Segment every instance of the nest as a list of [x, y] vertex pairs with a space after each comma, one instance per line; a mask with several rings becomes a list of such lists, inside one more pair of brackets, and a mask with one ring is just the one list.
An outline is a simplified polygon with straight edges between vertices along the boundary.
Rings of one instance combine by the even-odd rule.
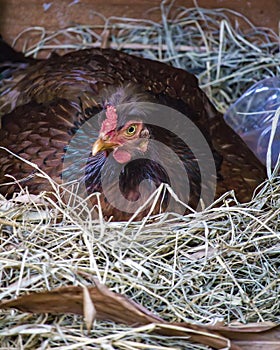
[[[238, 203], [233, 192], [227, 193], [210, 207], [203, 211], [183, 216], [172, 214], [164, 214], [139, 222], [115, 222], [93, 221], [86, 213], [84, 202], [73, 194], [72, 205], [68, 207], [58, 196], [59, 191], [57, 185], [52, 183], [57, 202], [52, 201], [46, 192], [34, 197], [24, 191], [11, 200], [1, 199], [0, 223], [1, 227], [0, 242], [0, 299], [13, 298], [28, 292], [47, 290], [63, 286], [92, 284], [94, 278], [107, 285], [112, 291], [124, 294], [166, 320], [172, 322], [192, 322], [207, 323], [219, 320], [229, 323], [236, 321], [243, 322], [273, 321], [279, 324], [280, 312], [279, 254], [280, 248], [280, 180], [274, 172], [258, 190], [251, 202], [244, 204]], [[191, 71], [198, 76], [200, 84], [221, 111], [225, 111], [253, 82], [279, 74], [280, 55], [274, 53], [277, 48], [276, 34], [266, 29], [254, 27], [247, 19], [236, 13], [233, 14], [248, 24], [248, 31], [244, 34], [227, 16], [234, 13], [224, 9], [212, 11], [199, 8], [173, 10], [161, 5], [162, 23], [154, 23], [150, 21], [116, 18], [104, 19], [103, 26], [76, 26], [54, 33], [48, 33], [42, 28], [29, 28], [23, 35], [29, 35], [40, 32], [40, 40], [34, 45], [24, 47], [27, 55], [35, 55], [41, 50], [70, 50], [101, 45], [104, 34], [109, 32], [111, 46], [145, 57], [160, 60]], [[0, 330], [1, 348], [52, 349], [208, 349], [208, 347], [191, 343], [187, 339], [167, 337], [150, 334], [149, 327], [132, 328], [108, 322], [96, 322], [94, 329], [86, 334], [81, 316], [61, 315], [34, 315], [6, 310], [0, 318]]]

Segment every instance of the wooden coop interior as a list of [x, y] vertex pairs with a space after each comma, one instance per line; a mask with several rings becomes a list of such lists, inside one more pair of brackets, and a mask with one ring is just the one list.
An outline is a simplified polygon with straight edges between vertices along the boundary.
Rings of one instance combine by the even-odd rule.
[[[0, 31], [3, 37], [8, 43], [12, 43], [14, 39], [17, 35], [28, 27], [39, 26], [51, 31], [62, 29], [74, 24], [89, 25], [97, 19], [93, 14], [97, 12], [107, 17], [113, 16], [122, 17], [148, 19], [156, 21], [160, 20], [160, 12], [150, 10], [160, 5], [160, 0], [154, 0], [150, 1], [144, 0], [93, 0], [69, 0], [55, 1], [33, 0], [0, 0]], [[215, 9], [218, 8], [227, 8], [239, 12], [251, 20], [254, 25], [262, 27], [269, 27], [277, 33], [279, 32], [278, 24], [280, 16], [280, 5], [279, 0], [258, 0], [248, 1], [238, 0], [234, 1], [228, 0], [199, 0], [195, 2], [192, 0], [178, 0], [174, 2], [174, 7], [193, 7], [195, 4], [203, 8]]]

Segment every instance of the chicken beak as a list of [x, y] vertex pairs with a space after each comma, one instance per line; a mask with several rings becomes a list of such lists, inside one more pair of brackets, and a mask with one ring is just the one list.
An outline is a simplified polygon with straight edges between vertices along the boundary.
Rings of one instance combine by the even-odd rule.
[[105, 150], [111, 149], [117, 146], [118, 146], [118, 144], [110, 142], [111, 141], [106, 141], [101, 138], [100, 138], [96, 140], [97, 141], [93, 144], [92, 151], [92, 155], [94, 156], [98, 153]]

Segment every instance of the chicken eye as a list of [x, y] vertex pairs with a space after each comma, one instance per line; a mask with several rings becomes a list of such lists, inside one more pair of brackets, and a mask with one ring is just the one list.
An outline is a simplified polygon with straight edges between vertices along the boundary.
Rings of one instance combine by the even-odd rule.
[[131, 125], [125, 130], [127, 131], [125, 131], [128, 136], [133, 136], [135, 134], [136, 130], [136, 125]]

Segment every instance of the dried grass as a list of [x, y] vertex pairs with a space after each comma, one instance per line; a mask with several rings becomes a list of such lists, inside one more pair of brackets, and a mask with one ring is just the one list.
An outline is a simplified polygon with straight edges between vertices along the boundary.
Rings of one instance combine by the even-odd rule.
[[[92, 220], [83, 201], [73, 193], [71, 205], [66, 206], [58, 195], [58, 186], [53, 183], [54, 192], [59, 200], [54, 203], [45, 192], [36, 197], [24, 191], [13, 200], [1, 199], [0, 224], [0, 299], [13, 298], [20, 294], [68, 285], [88, 285], [96, 277], [114, 291], [125, 294], [165, 319], [171, 321], [190, 321], [206, 323], [222, 320], [228, 323], [237, 320], [241, 322], [272, 321], [279, 323], [280, 313], [280, 289], [279, 266], [280, 238], [280, 179], [273, 175], [249, 204], [238, 204], [233, 193], [227, 193], [213, 206], [202, 212], [183, 216], [162, 214], [144, 223], [134, 222], [104, 222], [101, 217], [97, 222]], [[162, 23], [115, 18], [104, 20], [104, 30], [110, 29], [113, 44], [117, 47], [125, 47], [127, 51], [147, 57], [161, 60], [194, 71], [199, 77], [201, 83], [222, 111], [242, 93], [248, 84], [265, 77], [279, 73], [280, 54], [273, 54], [273, 50], [277, 49], [276, 35], [267, 30], [255, 28], [249, 23], [250, 31], [242, 36], [238, 28], [234, 28], [227, 17], [229, 10], [183, 9], [172, 14], [173, 22], [167, 21], [168, 10], [165, 6], [162, 10]], [[133, 329], [108, 322], [97, 322], [94, 329], [88, 334], [80, 317], [65, 315], [55, 316], [26, 314], [14, 311], [5, 311], [0, 318], [0, 337], [1, 349], [203, 349], [207, 347], [188, 343], [187, 339], [169, 338], [150, 334], [153, 325]], [[95, 46], [103, 40], [101, 34], [97, 34], [95, 26], [79, 26], [55, 33], [47, 33], [40, 27], [41, 40], [36, 47], [26, 48], [30, 55], [42, 49], [62, 48], [57, 38], [64, 35], [70, 49]]]
[[[76, 196], [76, 208], [52, 202], [44, 192], [39, 197], [31, 197], [30, 203], [15, 204], [3, 198], [0, 223], [3, 219], [0, 247], [1, 275], [1, 288], [0, 299], [11, 297], [27, 292], [44, 290], [66, 285], [85, 285], [93, 283], [93, 277], [97, 277], [115, 292], [123, 293], [169, 321], [191, 321], [207, 323], [216, 320], [249, 322], [269, 320], [279, 322], [279, 254], [280, 180], [276, 178], [265, 184], [259, 193], [250, 203], [243, 205], [237, 203], [232, 192], [220, 199], [220, 206], [209, 208], [203, 212], [180, 217], [176, 215], [159, 215], [145, 224], [139, 223], [93, 221], [89, 218], [81, 220], [79, 209], [84, 211], [83, 202]], [[20, 341], [27, 348], [38, 348], [42, 341], [47, 348], [101, 348], [101, 344], [110, 344], [112, 349], [141, 349], [146, 344], [155, 349], [160, 345], [167, 348], [194, 348], [182, 339], [166, 339], [160, 336], [150, 335], [147, 328], [132, 329], [99, 321], [91, 333], [87, 334], [79, 317], [63, 315], [58, 317], [42, 315], [33, 316], [16, 312], [5, 312], [0, 320], [0, 339], [7, 348], [19, 348]]]

